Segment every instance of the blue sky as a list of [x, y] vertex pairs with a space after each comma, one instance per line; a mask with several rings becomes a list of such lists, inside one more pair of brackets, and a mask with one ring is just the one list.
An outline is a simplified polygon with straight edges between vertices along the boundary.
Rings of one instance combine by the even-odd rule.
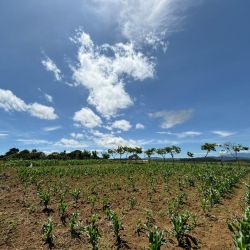
[[0, 4], [0, 77], [0, 152], [5, 152], [11, 147], [26, 148], [31, 149], [36, 148], [47, 152], [80, 149], [95, 149], [102, 150], [120, 145], [142, 146], [143, 148], [169, 146], [175, 144], [183, 147], [183, 155], [189, 150], [199, 155], [201, 144], [205, 142], [230, 142], [248, 145], [250, 137], [250, 107], [249, 102], [250, 84], [250, 30], [249, 1], [223, 0], [195, 0], [143, 0], [76, 0], [32, 1], [2, 0]]

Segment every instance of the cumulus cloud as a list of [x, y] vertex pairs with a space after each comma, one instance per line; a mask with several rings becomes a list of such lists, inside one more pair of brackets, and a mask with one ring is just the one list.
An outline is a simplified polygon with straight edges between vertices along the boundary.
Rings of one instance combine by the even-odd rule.
[[145, 127], [143, 124], [139, 123], [137, 123], [135, 127], [137, 128], [135, 129], [144, 129]]
[[131, 41], [135, 41], [137, 43], [146, 43], [153, 46], [161, 45], [165, 47], [164, 38], [170, 34], [177, 31], [181, 28], [185, 14], [185, 10], [195, 1], [191, 0], [136, 0], [92, 0], [87, 2], [93, 5], [93, 11], [100, 17], [106, 19], [111, 16], [110, 23], [115, 24], [117, 28], [125, 38]]
[[42, 65], [44, 66], [46, 70], [53, 73], [56, 80], [58, 81], [62, 80], [62, 75], [61, 71], [56, 65], [52, 59], [50, 59], [47, 55], [46, 58], [41, 61]]
[[0, 108], [4, 109], [6, 111], [10, 111], [27, 112], [31, 114], [33, 116], [42, 119], [49, 120], [53, 120], [58, 118], [58, 117], [53, 107], [46, 106], [38, 103], [26, 104], [24, 101], [13, 94], [12, 92], [13, 91], [0, 89]]
[[0, 108], [4, 109], [6, 111], [10, 111], [14, 110], [15, 111], [27, 111], [27, 104], [21, 99], [16, 96], [9, 90], [0, 89]]
[[113, 121], [112, 128], [119, 129], [123, 131], [127, 131], [132, 127], [129, 121], [122, 119], [124, 120], [118, 120], [114, 122]]
[[79, 111], [75, 112], [73, 119], [74, 121], [79, 123], [83, 126], [89, 128], [93, 128], [101, 125], [102, 123], [102, 121], [100, 117], [94, 113], [91, 109], [87, 108], [83, 108]]
[[149, 116], [153, 118], [158, 118], [162, 120], [161, 127], [161, 128], [168, 129], [180, 124], [182, 124], [191, 118], [193, 113], [193, 110], [189, 109], [188, 110], [174, 111], [162, 111], [151, 113], [149, 113]]
[[221, 130], [215, 130], [217, 131], [212, 131], [212, 133], [221, 137], [228, 137], [233, 135], [237, 133], [228, 131]]
[[34, 103], [29, 105], [28, 110], [31, 115], [38, 118], [48, 120], [53, 120], [58, 118], [57, 114], [55, 114], [55, 111], [53, 107], [49, 107], [44, 105], [42, 105], [38, 103]]
[[89, 90], [88, 103], [94, 106], [101, 115], [107, 118], [116, 115], [117, 111], [128, 107], [134, 103], [125, 89], [125, 81], [129, 78], [141, 81], [147, 78], [152, 78], [154, 75], [154, 69], [155, 65], [151, 58], [149, 58], [135, 49], [133, 43], [118, 43], [112, 46], [113, 45], [106, 44], [99, 46], [94, 43], [89, 35], [82, 31], [79, 31], [77, 35], [73, 40], [80, 45], [78, 52], [78, 62], [77, 66], [73, 67], [73, 77], [76, 85], [82, 85]]
[[119, 136], [116, 136], [112, 134], [104, 133], [97, 131], [93, 131], [93, 136], [92, 138], [95, 143], [99, 146], [107, 148], [114, 148], [120, 146], [129, 146], [131, 147], [140, 146], [143, 142], [138, 141], [130, 139], [125, 139]]

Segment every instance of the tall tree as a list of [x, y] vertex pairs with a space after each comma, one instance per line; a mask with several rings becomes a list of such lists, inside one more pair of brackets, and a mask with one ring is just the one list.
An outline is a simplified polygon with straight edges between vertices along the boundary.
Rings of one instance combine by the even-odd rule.
[[116, 151], [120, 156], [120, 162], [122, 158], [122, 156], [125, 152], [125, 150], [123, 146], [118, 146], [118, 149], [117, 147]]
[[213, 151], [216, 151], [216, 148], [217, 144], [215, 143], [206, 143], [202, 145], [201, 146], [201, 150], [202, 150], [206, 151], [205, 160], [207, 165], [208, 165], [207, 158], [208, 154]]
[[147, 156], [150, 163], [151, 160], [151, 156], [155, 153], [156, 149], [155, 148], [151, 148], [144, 151], [144, 152]]
[[241, 144], [225, 143], [224, 145], [224, 149], [235, 158], [235, 159], [239, 166], [238, 152], [239, 153], [244, 151], [248, 151], [249, 149], [249, 147], [241, 145]]
[[175, 154], [179, 154], [181, 152], [181, 148], [177, 146], [172, 146], [171, 149], [170, 153], [172, 158], [172, 160], [173, 166], [175, 162], [174, 157]]
[[165, 163], [167, 151], [166, 148], [158, 148], [157, 150], [156, 148], [156, 153], [162, 157]]
[[193, 160], [193, 164], [195, 164], [194, 158], [194, 154], [192, 152], [188, 151], [187, 154], [187, 156], [191, 158]]

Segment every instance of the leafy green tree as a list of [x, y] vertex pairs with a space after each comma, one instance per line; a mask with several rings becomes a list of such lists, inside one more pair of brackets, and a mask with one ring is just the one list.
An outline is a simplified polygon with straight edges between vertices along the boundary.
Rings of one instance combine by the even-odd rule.
[[201, 146], [201, 150], [202, 150], [206, 151], [205, 160], [207, 165], [208, 165], [207, 158], [208, 154], [213, 151], [214, 151], [215, 153], [217, 144], [215, 143], [206, 143], [202, 145]]
[[113, 159], [115, 158], [116, 150], [114, 149], [108, 149], [107, 153], [108, 151], [108, 155], [109, 153]]
[[173, 166], [175, 162], [174, 158], [174, 155], [179, 154], [181, 152], [181, 148], [177, 146], [173, 146], [172, 145], [171, 150], [170, 152], [173, 164]]
[[12, 149], [8, 149], [10, 150], [6, 152], [5, 157], [12, 156], [18, 154], [19, 150], [18, 148], [10, 148]]
[[191, 158], [192, 159], [194, 164], [195, 164], [194, 158], [194, 154], [192, 152], [188, 151], [187, 154], [187, 156]]
[[224, 149], [235, 158], [235, 159], [239, 166], [239, 163], [238, 154], [241, 152], [250, 150], [249, 149], [249, 147], [245, 146], [244, 146], [240, 144], [225, 143], [224, 145]]
[[151, 148], [144, 151], [144, 152], [147, 156], [149, 161], [151, 161], [151, 156], [155, 153], [156, 149], [155, 148]]
[[109, 159], [110, 158], [110, 154], [106, 152], [103, 152], [102, 154], [102, 158], [105, 159]]
[[158, 148], [157, 150], [156, 148], [156, 153], [162, 157], [165, 163], [167, 151], [166, 148]]
[[122, 157], [122, 156], [125, 152], [125, 148], [122, 146], [118, 146], [118, 149], [117, 147], [116, 151], [120, 156], [120, 162]]
[[94, 159], [99, 159], [98, 152], [96, 151], [92, 151], [91, 154], [91, 158]]

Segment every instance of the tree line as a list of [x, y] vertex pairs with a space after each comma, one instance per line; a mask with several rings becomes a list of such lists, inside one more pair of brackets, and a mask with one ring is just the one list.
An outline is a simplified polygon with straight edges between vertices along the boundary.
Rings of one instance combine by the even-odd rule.
[[[136, 160], [141, 159], [140, 155], [144, 154], [145, 158], [149, 161], [151, 161], [153, 156], [160, 157], [164, 161], [171, 159], [174, 165], [175, 158], [181, 153], [182, 149], [178, 146], [169, 146], [158, 148], [149, 148], [144, 150], [140, 147], [119, 146], [113, 149], [109, 149], [103, 152], [83, 150], [75, 150], [71, 152], [53, 152], [49, 154], [39, 151], [35, 149], [31, 150], [26, 149], [21, 151], [17, 148], [12, 148], [8, 150], [5, 154], [0, 156], [0, 159], [20, 159], [25, 160], [58, 159], [62, 160], [77, 159], [81, 160], [88, 159], [127, 159]], [[205, 153], [204, 157], [199, 157], [207, 163], [209, 159], [208, 158], [210, 153], [213, 152], [219, 151], [219, 156], [222, 163], [226, 155], [228, 157], [233, 157], [239, 163], [239, 153], [249, 150], [249, 147], [240, 144], [228, 143], [221, 144], [211, 143], [205, 143], [201, 145], [201, 150], [206, 152]], [[193, 160], [195, 154], [189, 151], [186, 154], [186, 158]]]

